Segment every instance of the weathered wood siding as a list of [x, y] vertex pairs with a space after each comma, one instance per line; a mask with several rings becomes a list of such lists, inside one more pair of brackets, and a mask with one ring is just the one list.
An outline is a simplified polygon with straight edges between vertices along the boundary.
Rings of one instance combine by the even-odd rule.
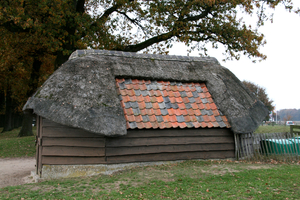
[[40, 137], [39, 141], [40, 147], [37, 155], [39, 158], [40, 167], [43, 164], [108, 164], [137, 162], [158, 161], [198, 159], [212, 159], [235, 158], [235, 149], [233, 133], [228, 129], [223, 128], [197, 129], [156, 129], [128, 130], [127, 136], [117, 137], [105, 137], [79, 129], [61, 125], [50, 121], [46, 119], [39, 118], [40, 132], [39, 130]]
[[41, 140], [41, 164], [98, 164], [105, 163], [105, 137], [76, 128], [66, 126], [50, 121], [46, 119], [41, 119], [42, 123], [41, 132], [42, 137]]
[[115, 138], [106, 138], [106, 155], [107, 163], [120, 163], [133, 162], [156, 161], [179, 160], [193, 159], [234, 158], [235, 156], [235, 150], [233, 133], [228, 129], [161, 129], [149, 130], [145, 129], [139, 130], [129, 130], [126, 136]]

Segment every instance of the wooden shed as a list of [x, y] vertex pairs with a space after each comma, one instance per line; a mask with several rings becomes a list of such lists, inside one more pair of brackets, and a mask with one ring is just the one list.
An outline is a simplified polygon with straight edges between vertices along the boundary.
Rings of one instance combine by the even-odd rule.
[[42, 177], [44, 165], [50, 166], [59, 165], [116, 164], [124, 163], [181, 160], [194, 159], [235, 158], [235, 145], [234, 134], [243, 134], [253, 132], [267, 114], [267, 110], [263, 104], [255, 98], [229, 70], [221, 66], [216, 59], [212, 58], [173, 56], [141, 54], [100, 50], [76, 50], [66, 63], [61, 66], [27, 102], [23, 109], [32, 109], [37, 115], [37, 173]]

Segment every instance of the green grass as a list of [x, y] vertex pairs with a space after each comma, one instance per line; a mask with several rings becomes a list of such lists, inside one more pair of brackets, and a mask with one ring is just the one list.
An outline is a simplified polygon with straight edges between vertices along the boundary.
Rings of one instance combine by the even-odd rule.
[[259, 126], [257, 130], [256, 129], [255, 133], [277, 133], [290, 132], [290, 127], [288, 126], [281, 125], [277, 125], [271, 126], [273, 125], [265, 125], [263, 126]]
[[64, 179], [4, 188], [0, 189], [0, 199], [106, 199], [161, 199], [165, 198], [176, 199], [299, 199], [300, 195], [300, 170], [299, 165], [261, 165], [242, 162], [222, 161], [186, 161], [181, 163], [159, 166], [140, 167], [118, 173], [111, 176], [104, 175], [86, 178]]
[[[20, 128], [18, 128], [11, 131], [3, 133], [1, 133], [2, 129], [0, 129], [0, 158], [17, 157], [34, 157], [35, 155], [35, 136], [21, 137], [17, 137], [18, 134], [20, 130]], [[33, 133], [36, 134], [36, 129], [37, 128], [33, 127]]]

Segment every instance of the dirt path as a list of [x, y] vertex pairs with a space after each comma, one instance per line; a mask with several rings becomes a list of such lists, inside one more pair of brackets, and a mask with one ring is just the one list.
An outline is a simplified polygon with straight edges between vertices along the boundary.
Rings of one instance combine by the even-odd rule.
[[30, 172], [35, 170], [35, 158], [3, 158], [5, 159], [0, 159], [0, 188], [2, 188], [8, 186], [20, 185], [26, 183], [31, 183], [35, 181], [33, 180], [30, 175], [32, 173]]

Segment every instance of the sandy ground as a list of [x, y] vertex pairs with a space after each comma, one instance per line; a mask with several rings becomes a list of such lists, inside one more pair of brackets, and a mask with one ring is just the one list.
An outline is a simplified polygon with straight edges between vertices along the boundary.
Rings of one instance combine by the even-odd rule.
[[0, 188], [2, 188], [8, 186], [20, 185], [26, 183], [30, 183], [34, 182], [34, 181], [31, 176], [31, 171], [35, 171], [35, 158], [3, 158], [5, 159], [0, 159]]

